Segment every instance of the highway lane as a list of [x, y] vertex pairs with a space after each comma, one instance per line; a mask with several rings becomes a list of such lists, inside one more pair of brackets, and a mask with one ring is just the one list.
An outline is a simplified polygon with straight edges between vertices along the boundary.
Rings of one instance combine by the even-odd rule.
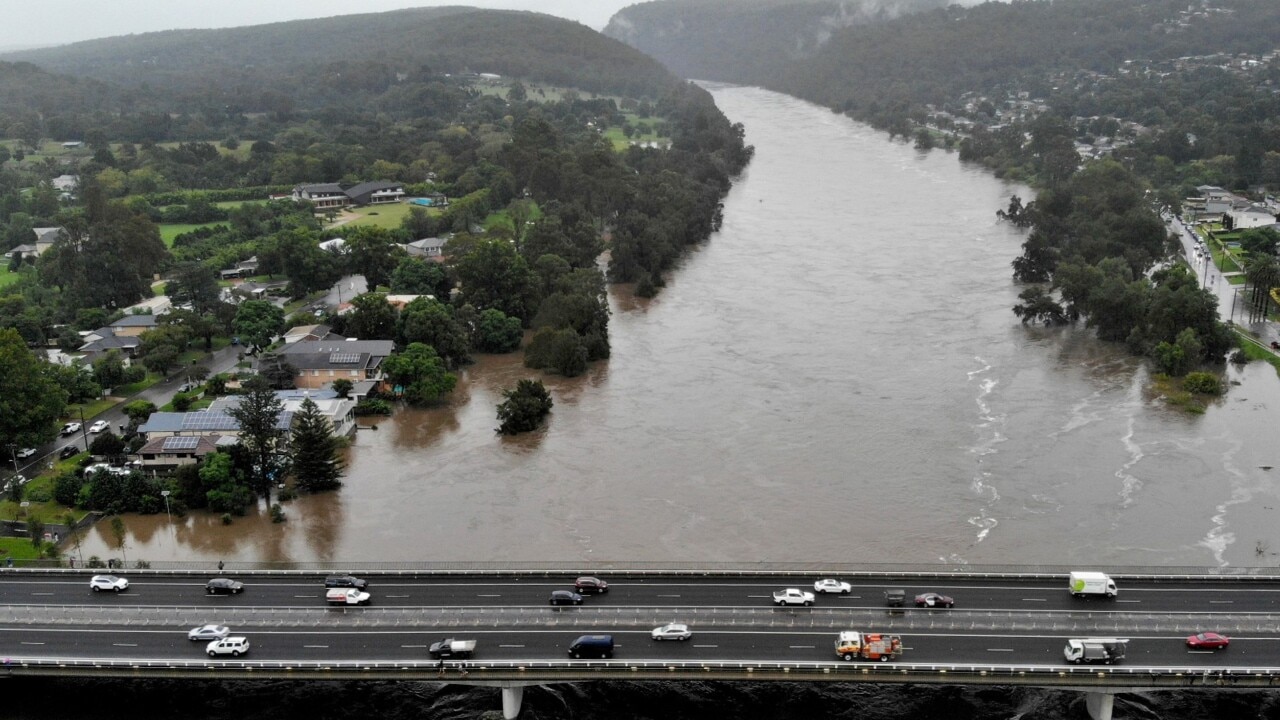
[[[885, 609], [883, 590], [892, 587], [905, 588], [909, 600], [917, 593], [932, 590], [955, 597], [957, 609], [1023, 612], [1155, 613], [1280, 613], [1280, 583], [1273, 581], [1220, 581], [1184, 584], [1144, 582], [1121, 583], [1118, 599], [1071, 598], [1065, 582], [964, 579], [944, 578], [932, 583], [856, 582], [850, 595], [816, 595], [816, 607], [858, 610]], [[0, 605], [46, 604], [104, 606], [210, 606], [302, 608], [324, 606], [323, 576], [235, 576], [247, 585], [243, 595], [207, 597], [203, 585], [210, 576], [152, 576], [141, 573], [120, 573], [131, 580], [131, 588], [122, 594], [92, 593], [88, 588], [89, 572], [52, 575], [6, 573], [0, 583]], [[572, 588], [572, 579], [520, 576], [494, 577], [370, 577], [370, 592], [377, 607], [545, 607], [551, 590]], [[771, 592], [786, 587], [812, 588], [812, 580], [798, 582], [796, 578], [665, 578], [624, 576], [610, 579], [610, 593], [585, 596], [584, 607], [772, 607]]]
[[[695, 625], [693, 638], [684, 642], [652, 642], [647, 628], [502, 630], [490, 628], [304, 629], [250, 627], [232, 628], [234, 634], [248, 636], [253, 646], [246, 659], [258, 661], [339, 661], [389, 662], [429, 661], [426, 647], [445, 636], [478, 640], [474, 661], [566, 661], [568, 645], [581, 634], [607, 632], [615, 637], [615, 660], [701, 662], [738, 661], [775, 661], [847, 664], [833, 655], [835, 633], [754, 629], [700, 631]], [[0, 651], [7, 657], [49, 657], [218, 662], [204, 657], [205, 643], [186, 640], [186, 628], [18, 627], [0, 627]], [[1067, 666], [1060, 653], [1069, 635], [1043, 634], [992, 635], [980, 633], [925, 632], [901, 635], [906, 649], [900, 663], [916, 665], [965, 664], [988, 666]], [[1125, 667], [1216, 669], [1241, 665], [1280, 667], [1280, 637], [1273, 634], [1235, 638], [1231, 648], [1215, 652], [1187, 650], [1181, 635], [1147, 634], [1130, 636]]]

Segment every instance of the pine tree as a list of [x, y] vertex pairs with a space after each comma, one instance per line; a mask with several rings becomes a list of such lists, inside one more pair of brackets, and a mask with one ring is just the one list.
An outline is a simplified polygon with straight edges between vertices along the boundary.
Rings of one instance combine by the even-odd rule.
[[292, 467], [296, 485], [299, 489], [310, 492], [335, 489], [341, 486], [340, 478], [344, 467], [338, 455], [338, 443], [332, 432], [331, 425], [311, 399], [306, 398], [296, 416], [292, 447]]
[[280, 452], [284, 432], [278, 426], [283, 404], [266, 382], [256, 376], [245, 385], [245, 391], [238, 405], [228, 410], [227, 414], [239, 421], [240, 443], [248, 453], [252, 461], [250, 484], [253, 491], [269, 499], [272, 486], [283, 469]]

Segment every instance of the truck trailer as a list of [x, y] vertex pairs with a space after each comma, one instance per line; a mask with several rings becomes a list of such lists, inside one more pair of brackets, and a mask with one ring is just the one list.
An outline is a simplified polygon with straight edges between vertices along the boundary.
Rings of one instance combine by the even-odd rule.
[[1069, 590], [1074, 597], [1092, 596], [1104, 596], [1108, 598], [1114, 598], [1119, 593], [1116, 584], [1107, 574], [1099, 572], [1076, 571], [1069, 573]]

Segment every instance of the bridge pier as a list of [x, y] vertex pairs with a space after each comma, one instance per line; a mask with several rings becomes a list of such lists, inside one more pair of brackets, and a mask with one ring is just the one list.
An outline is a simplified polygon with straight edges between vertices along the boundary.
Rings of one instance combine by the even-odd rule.
[[[1092, 720], [1112, 720], [1114, 693], [1103, 690], [1091, 690], [1086, 692], [1086, 707]], [[504, 712], [505, 710], [505, 690], [504, 692]], [[509, 715], [508, 718], [514, 718], [514, 715]]]
[[[505, 686], [501, 688], [502, 698], [502, 709], [504, 720], [515, 720], [519, 714], [522, 706], [523, 691], [525, 686], [524, 684], [514, 684], [510, 686]], [[1110, 720], [1109, 716], [1104, 720]]]

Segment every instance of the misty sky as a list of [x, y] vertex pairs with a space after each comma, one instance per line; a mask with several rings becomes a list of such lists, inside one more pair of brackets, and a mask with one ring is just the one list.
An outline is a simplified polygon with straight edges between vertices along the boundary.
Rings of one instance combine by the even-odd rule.
[[96, 38], [180, 28], [211, 28], [253, 25], [297, 19], [385, 11], [410, 7], [455, 5], [537, 11], [577, 21], [600, 30], [616, 11], [639, 0], [426, 0], [221, 0], [0, 0], [0, 50], [32, 46], [61, 44]]

